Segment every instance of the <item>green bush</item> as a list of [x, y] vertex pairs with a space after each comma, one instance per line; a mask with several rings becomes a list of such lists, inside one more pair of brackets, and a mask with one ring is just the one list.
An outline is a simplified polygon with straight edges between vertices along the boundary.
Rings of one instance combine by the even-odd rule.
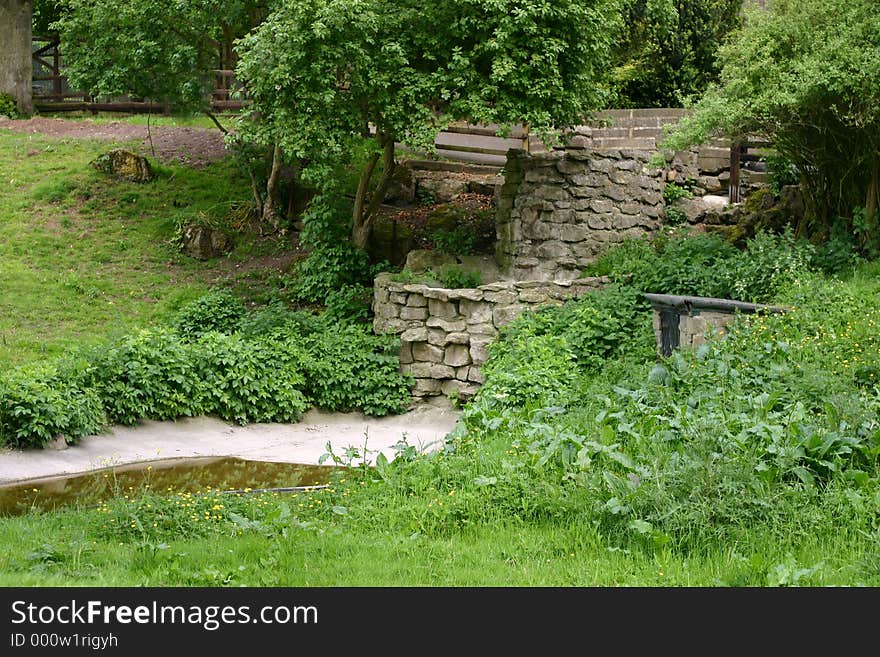
[[767, 300], [810, 270], [814, 249], [808, 242], [795, 239], [789, 229], [779, 236], [760, 231], [741, 252], [717, 235], [660, 235], [651, 242], [644, 240], [631, 240], [606, 252], [594, 263], [585, 269], [584, 275], [604, 275], [644, 292], [727, 298], [760, 302]]
[[248, 340], [236, 335], [226, 335], [214, 332], [205, 335], [193, 345], [193, 367], [202, 385], [200, 402], [204, 412], [217, 415], [222, 419], [243, 424], [250, 422], [295, 422], [310, 405], [302, 390], [304, 385], [303, 366], [307, 356], [292, 340]]
[[0, 445], [16, 448], [41, 447], [58, 436], [63, 436], [69, 444], [84, 436], [97, 433], [107, 420], [99, 397], [95, 391], [81, 385], [82, 364], [64, 360], [22, 366], [5, 373], [0, 379]]
[[369, 415], [379, 416], [403, 412], [411, 402], [410, 388], [411, 379], [399, 373], [398, 340], [389, 336], [373, 335], [369, 327], [357, 324], [344, 324], [331, 331], [314, 334], [302, 339], [302, 346], [309, 356], [304, 363], [306, 393], [316, 406], [324, 409], [345, 411], [359, 409]]
[[325, 304], [325, 321], [363, 322], [369, 319], [373, 293], [372, 287], [357, 285], [349, 285], [334, 291], [327, 297]]
[[437, 276], [444, 287], [452, 289], [466, 288], [475, 288], [481, 286], [482, 277], [480, 272], [476, 272], [468, 271], [459, 265], [444, 265], [437, 274]]
[[99, 396], [111, 422], [128, 425], [135, 424], [142, 419], [167, 420], [198, 415], [206, 412], [203, 400], [206, 390], [203, 374], [195, 368], [193, 354], [198, 349], [170, 329], [157, 328], [142, 330], [101, 347], [96, 347], [90, 357], [91, 363], [89, 383]]
[[348, 241], [343, 241], [333, 245], [322, 244], [313, 248], [306, 258], [296, 263], [293, 274], [289, 281], [287, 290], [293, 299], [303, 302], [322, 305], [329, 296], [339, 289], [352, 286], [371, 285], [374, 277], [385, 265], [372, 266], [367, 253], [356, 248]]
[[0, 116], [5, 116], [12, 119], [20, 118], [17, 102], [14, 97], [7, 93], [0, 93]]
[[209, 332], [214, 331], [225, 333], [233, 332], [245, 314], [246, 310], [243, 301], [227, 291], [212, 291], [182, 308], [172, 320], [172, 326], [185, 338], [192, 339]]

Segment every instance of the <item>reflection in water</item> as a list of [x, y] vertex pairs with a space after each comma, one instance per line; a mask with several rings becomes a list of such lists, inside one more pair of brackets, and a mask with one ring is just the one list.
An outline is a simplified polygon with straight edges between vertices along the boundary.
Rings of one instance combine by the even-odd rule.
[[0, 487], [0, 516], [19, 515], [32, 509], [51, 510], [61, 506], [89, 505], [120, 495], [134, 495], [142, 492], [169, 493], [211, 491], [235, 491], [269, 489], [283, 489], [326, 484], [335, 467], [255, 461], [232, 458], [202, 458], [177, 459], [105, 469], [83, 474], [39, 480], [28, 483]]

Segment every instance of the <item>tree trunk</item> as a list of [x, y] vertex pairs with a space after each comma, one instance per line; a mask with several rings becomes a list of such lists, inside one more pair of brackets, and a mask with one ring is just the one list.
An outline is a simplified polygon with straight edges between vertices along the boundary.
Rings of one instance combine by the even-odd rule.
[[271, 172], [267, 182], [265, 201], [263, 205], [262, 217], [263, 222], [271, 224], [274, 229], [278, 229], [280, 220], [278, 212], [278, 186], [283, 160], [283, 154], [278, 141], [273, 147]]
[[358, 249], [366, 249], [371, 229], [378, 211], [387, 191], [394, 173], [395, 165], [395, 141], [393, 136], [377, 133], [376, 137], [383, 149], [383, 167], [382, 176], [375, 190], [370, 198], [369, 204], [366, 204], [366, 192], [378, 161], [379, 157], [378, 153], [373, 155], [365, 168], [360, 180], [355, 200], [353, 216], [352, 242]]
[[872, 162], [871, 169], [871, 177], [868, 185], [866, 197], [866, 215], [868, 219], [874, 219], [876, 214], [880, 208], [880, 160]]
[[31, 0], [0, 0], [0, 93], [8, 94], [15, 99], [20, 113], [30, 115], [33, 111], [32, 86], [32, 5]]

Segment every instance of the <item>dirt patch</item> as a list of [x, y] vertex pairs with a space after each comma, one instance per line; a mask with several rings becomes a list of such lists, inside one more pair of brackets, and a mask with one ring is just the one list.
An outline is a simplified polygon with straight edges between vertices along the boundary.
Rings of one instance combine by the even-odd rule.
[[98, 124], [88, 120], [75, 120], [41, 117], [17, 120], [0, 117], [0, 127], [20, 133], [39, 134], [55, 138], [92, 139], [111, 141], [139, 141], [141, 155], [154, 156], [162, 162], [183, 164], [197, 168], [206, 166], [227, 156], [222, 133], [218, 130], [183, 127], [161, 126], [151, 128], [152, 138], [152, 149], [149, 142], [147, 127], [117, 121]]

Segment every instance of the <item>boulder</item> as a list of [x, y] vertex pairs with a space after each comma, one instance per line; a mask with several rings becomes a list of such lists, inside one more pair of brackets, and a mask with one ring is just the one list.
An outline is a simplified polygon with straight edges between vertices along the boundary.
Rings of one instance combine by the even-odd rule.
[[114, 149], [100, 156], [91, 162], [91, 166], [99, 171], [106, 173], [122, 180], [139, 183], [145, 183], [154, 180], [155, 175], [149, 162], [145, 157], [123, 149]]
[[182, 235], [182, 250], [192, 257], [202, 260], [218, 257], [230, 251], [233, 245], [232, 240], [227, 234], [220, 230], [199, 224], [191, 224], [183, 228]]

